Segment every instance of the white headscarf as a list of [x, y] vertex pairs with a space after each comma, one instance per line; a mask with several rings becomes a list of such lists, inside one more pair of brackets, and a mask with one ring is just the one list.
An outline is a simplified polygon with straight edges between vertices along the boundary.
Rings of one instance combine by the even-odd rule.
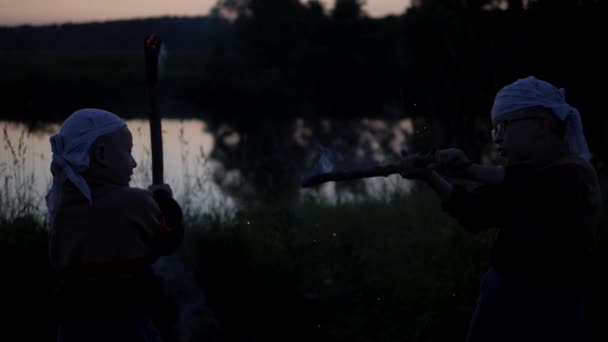
[[571, 106], [565, 101], [565, 89], [559, 89], [547, 82], [538, 79], [532, 76], [521, 79], [501, 89], [496, 95], [491, 114], [493, 120], [494, 120], [505, 114], [513, 111], [536, 106], [541, 106], [550, 109], [562, 121], [566, 120], [565, 140], [571, 152], [588, 161], [591, 157], [583, 130], [582, 120], [577, 109]]
[[50, 138], [52, 153], [51, 171], [53, 176], [52, 186], [46, 197], [46, 201], [49, 214], [49, 223], [53, 224], [57, 208], [60, 203], [64, 189], [64, 185], [67, 179], [75, 185], [88, 201], [92, 203], [91, 191], [81, 173], [89, 168], [89, 150], [98, 137], [118, 130], [126, 126], [126, 122], [111, 112], [98, 109], [82, 109], [73, 113], [63, 124], [59, 132]]

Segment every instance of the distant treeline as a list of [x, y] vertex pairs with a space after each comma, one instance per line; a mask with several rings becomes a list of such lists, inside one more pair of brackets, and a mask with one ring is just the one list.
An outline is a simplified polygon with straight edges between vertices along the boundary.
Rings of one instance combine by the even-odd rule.
[[226, 40], [230, 29], [229, 23], [222, 19], [211, 17], [163, 17], [161, 18], [152, 18], [77, 24], [68, 24], [37, 26], [0, 27], [0, 40], [2, 44], [0, 51], [31, 51], [40, 50], [63, 51], [116, 50], [141, 50], [144, 38], [152, 32], [162, 36], [167, 42], [169, 48], [179, 50], [206, 50], [218, 40]]
[[436, 145], [458, 144], [475, 151], [487, 141], [488, 114], [495, 92], [520, 77], [535, 75], [567, 89], [567, 99], [581, 111], [592, 150], [601, 155], [606, 144], [604, 106], [607, 52], [601, 47], [605, 40], [608, 6], [602, 1], [562, 0], [510, 1], [507, 9], [494, 6], [495, 1], [469, 0], [419, 0], [401, 15], [382, 18], [368, 18], [361, 0], [338, 0], [335, 8], [327, 9], [320, 1], [278, 0], [220, 0], [208, 18], [162, 18], [101, 23], [0, 29], [2, 79], [0, 91], [5, 99], [2, 115], [34, 119], [62, 118], [80, 106], [98, 106], [116, 110], [129, 116], [146, 112], [143, 88], [143, 58], [140, 50], [144, 36], [152, 32], [161, 35], [168, 47], [163, 83], [163, 107], [168, 114], [185, 116], [205, 113], [209, 118], [230, 123], [243, 132], [255, 130], [264, 122], [279, 126], [297, 116], [315, 121], [319, 118], [386, 117], [413, 116], [424, 120], [430, 127]]

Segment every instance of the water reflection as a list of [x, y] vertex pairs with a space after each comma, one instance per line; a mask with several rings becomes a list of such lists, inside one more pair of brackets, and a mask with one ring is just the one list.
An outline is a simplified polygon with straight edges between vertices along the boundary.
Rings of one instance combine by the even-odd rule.
[[[172, 186], [176, 197], [188, 212], [233, 212], [239, 203], [233, 192], [228, 192], [225, 187], [229, 184], [240, 186], [246, 181], [242, 174], [243, 169], [225, 166], [225, 160], [216, 158], [226, 158], [226, 146], [232, 151], [246, 140], [233, 128], [223, 125], [212, 128], [204, 121], [193, 119], [189, 120], [165, 119], [163, 123], [163, 145], [166, 182]], [[324, 146], [348, 162], [356, 163], [369, 162], [383, 163], [407, 147], [406, 139], [414, 130], [411, 120], [370, 120], [364, 119], [339, 122], [324, 120], [318, 124], [298, 119], [293, 122], [293, 143], [305, 152], [303, 160], [297, 160], [296, 178], [320, 171], [319, 160], [320, 146]], [[59, 129], [58, 124], [39, 125], [31, 131], [25, 123], [0, 121], [3, 136], [0, 140], [0, 173], [4, 187], [0, 200], [14, 198], [25, 192], [45, 212], [43, 199], [51, 183], [50, 164], [51, 155], [49, 137]], [[396, 176], [385, 178], [375, 178], [348, 184], [328, 183], [313, 189], [295, 190], [303, 198], [334, 204], [374, 198], [388, 201], [396, 194], [409, 192], [413, 184]], [[132, 179], [132, 186], [145, 187], [151, 183], [151, 166], [149, 125], [147, 120], [127, 120], [127, 124], [133, 135], [134, 143], [133, 154], [138, 164]]]
[[[235, 201], [224, 194], [220, 187], [212, 181], [212, 175], [221, 165], [210, 157], [214, 147], [214, 139], [203, 120], [179, 120], [165, 119], [163, 123], [163, 147], [166, 182], [172, 186], [176, 197], [184, 206], [186, 210], [207, 212], [208, 211], [229, 211], [235, 208]], [[0, 175], [4, 177], [5, 189], [5, 197], [14, 198], [24, 191], [31, 192], [33, 198], [42, 209], [45, 209], [42, 200], [51, 183], [50, 163], [51, 153], [49, 137], [59, 129], [59, 125], [53, 124], [31, 131], [22, 123], [0, 121], [3, 136], [0, 143]], [[132, 186], [145, 187], [151, 184], [151, 166], [149, 124], [147, 120], [128, 120], [127, 124], [133, 135], [134, 144], [133, 155], [138, 164], [132, 179]]]

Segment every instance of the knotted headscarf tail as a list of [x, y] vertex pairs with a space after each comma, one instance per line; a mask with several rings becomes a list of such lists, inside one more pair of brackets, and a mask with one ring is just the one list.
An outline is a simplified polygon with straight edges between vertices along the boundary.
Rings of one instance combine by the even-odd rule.
[[114, 132], [126, 126], [125, 122], [115, 114], [101, 109], [82, 109], [75, 112], [66, 119], [58, 133], [50, 137], [52, 152], [51, 171], [53, 178], [51, 187], [46, 196], [46, 201], [49, 217], [49, 223], [53, 226], [57, 208], [61, 201], [65, 183], [68, 179], [83, 195], [92, 204], [92, 198], [90, 188], [81, 173], [89, 168], [89, 149], [100, 136]]
[[496, 95], [491, 114], [493, 121], [505, 114], [513, 111], [536, 106], [541, 106], [549, 109], [562, 121], [566, 120], [565, 140], [571, 152], [586, 160], [590, 160], [591, 156], [583, 130], [583, 126], [580, 114], [577, 109], [569, 105], [565, 99], [565, 90], [557, 88], [548, 82], [538, 79], [533, 76], [529, 76], [504, 87]]

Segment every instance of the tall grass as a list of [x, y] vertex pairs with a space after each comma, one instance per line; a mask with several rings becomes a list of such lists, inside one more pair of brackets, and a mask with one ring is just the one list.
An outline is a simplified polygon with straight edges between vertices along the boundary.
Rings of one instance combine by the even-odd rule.
[[426, 189], [420, 189], [405, 197], [396, 197], [390, 203], [374, 200], [341, 205], [337, 207], [315, 203], [303, 203], [294, 211], [281, 210], [271, 211], [261, 210], [240, 212], [229, 221], [213, 218], [201, 223], [207, 228], [193, 233], [189, 242], [195, 246], [194, 260], [199, 282], [206, 292], [220, 322], [224, 322], [223, 331], [225, 340], [269, 340], [392, 341], [454, 341], [463, 339], [474, 304], [479, 278], [487, 265], [492, 232], [469, 237], [448, 217], [437, 212], [437, 202]]
[[33, 217], [42, 218], [38, 210], [40, 206], [42, 199], [36, 192], [34, 187], [35, 181], [34, 166], [31, 162], [34, 158], [29, 154], [28, 145], [29, 132], [22, 130], [17, 141], [12, 141], [9, 138], [7, 125], [2, 128], [3, 155], [7, 157], [0, 159], [0, 180], [2, 184], [2, 189], [0, 192], [0, 220], [11, 220], [22, 217]]
[[[181, 172], [171, 175], [166, 171], [164, 182], [170, 184], [177, 200], [180, 204], [186, 216], [197, 217], [205, 213], [218, 213], [227, 214], [235, 208], [235, 200], [223, 191], [213, 178], [215, 173], [220, 171], [221, 166], [219, 162], [210, 158], [201, 145], [197, 146], [189, 141], [186, 133], [184, 122], [181, 123], [177, 131], [177, 136], [168, 136], [164, 138], [177, 138], [178, 149], [168, 153], [175, 153], [179, 158], [177, 162], [180, 166], [168, 165], [170, 159], [165, 157], [165, 166], [174, 167]], [[134, 171], [133, 180], [133, 186], [144, 188], [152, 184], [151, 163], [151, 152], [148, 145], [138, 146], [142, 153], [133, 153], [138, 165]], [[145, 134], [142, 125], [135, 125], [133, 134], [139, 137], [139, 141], [144, 141]]]

